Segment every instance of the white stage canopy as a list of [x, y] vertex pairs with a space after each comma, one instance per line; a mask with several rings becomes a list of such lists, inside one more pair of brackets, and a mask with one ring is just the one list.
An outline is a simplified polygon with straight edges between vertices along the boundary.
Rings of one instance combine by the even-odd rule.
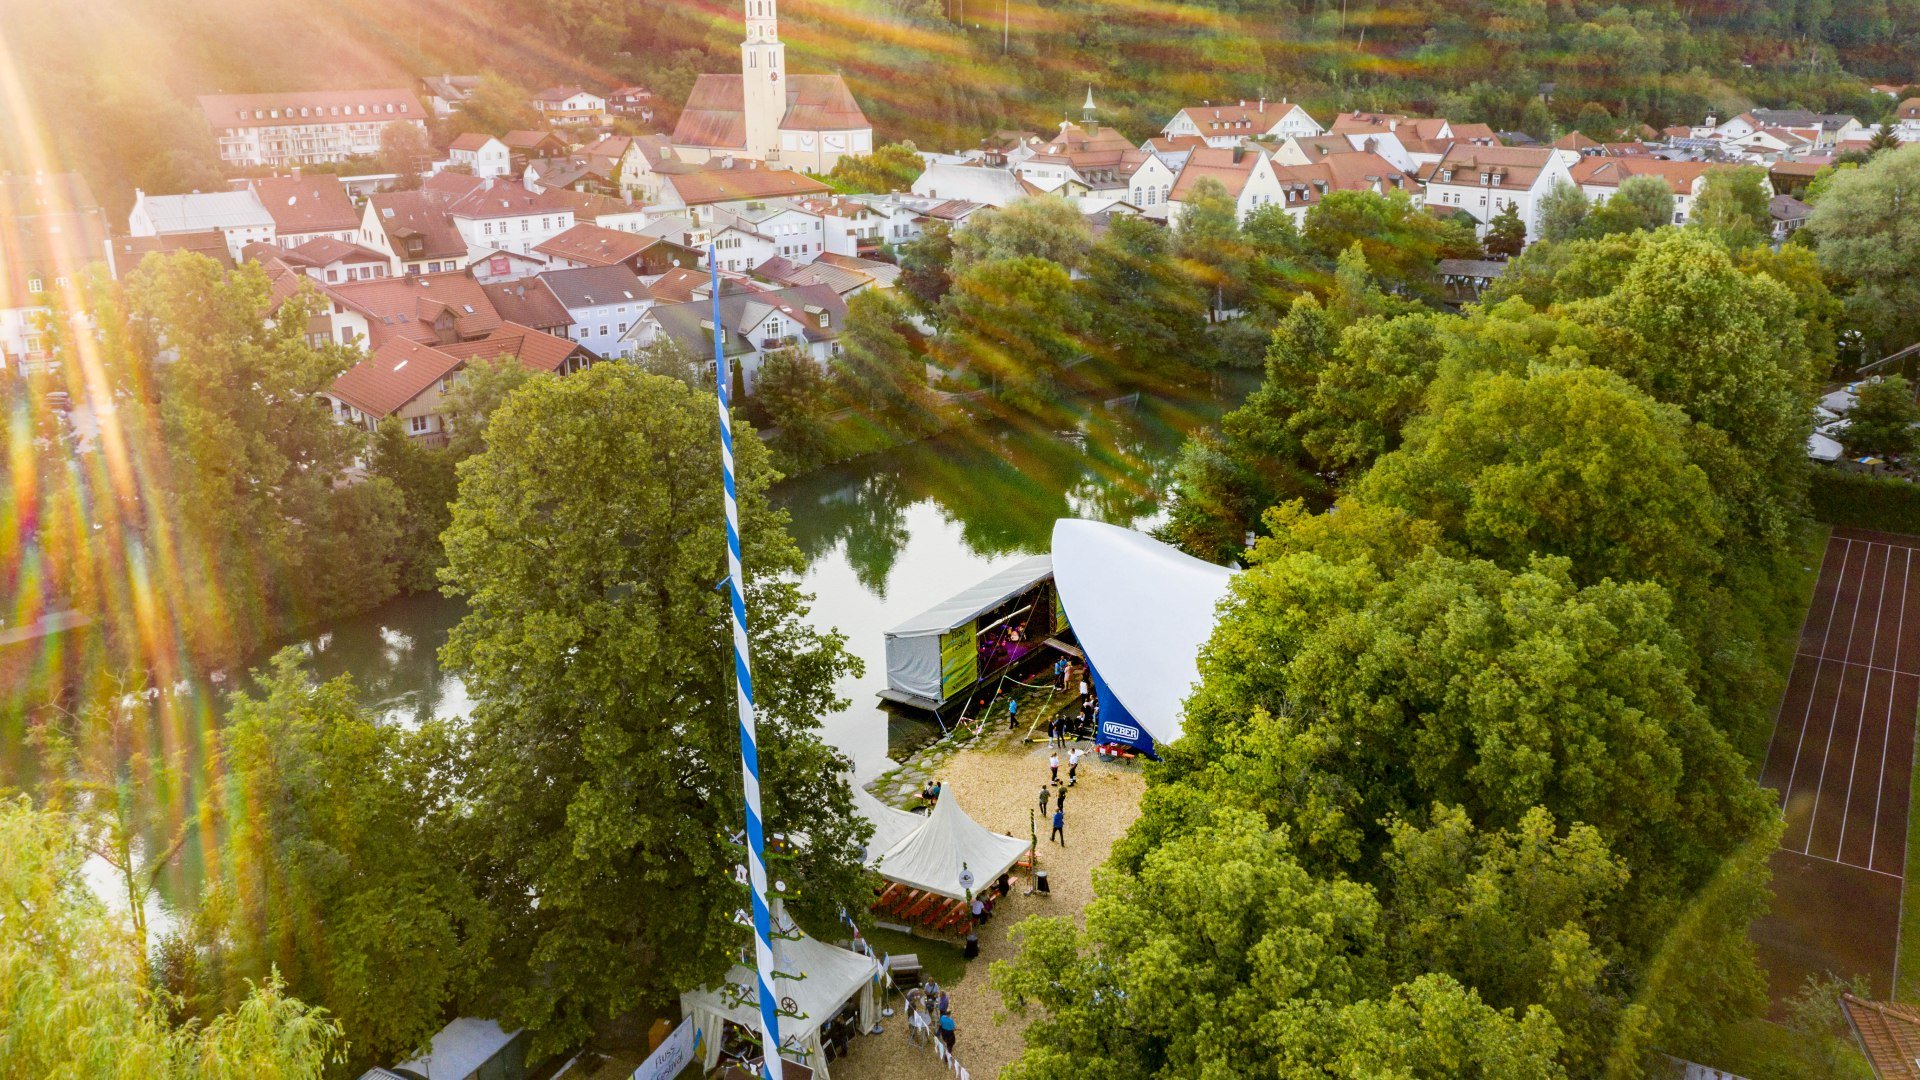
[[881, 855], [927, 823], [928, 817], [887, 805], [858, 784], [849, 781], [856, 809], [862, 817], [874, 824], [874, 833], [866, 846], [864, 861], [870, 865]]
[[[820, 1028], [858, 995], [860, 1030], [870, 1032], [879, 1018], [874, 988], [880, 965], [877, 959], [818, 941], [804, 934], [787, 914], [778, 896], [771, 899], [775, 984], [780, 1010], [780, 1036], [790, 1058], [798, 1058], [823, 1080], [829, 1076], [820, 1038]], [[706, 1074], [717, 1066], [723, 1043], [723, 1020], [757, 1033], [760, 1025], [756, 972], [737, 963], [728, 973], [727, 984], [716, 990], [703, 989], [681, 995], [682, 1013], [694, 1021], [697, 1047]]]
[[1101, 739], [1149, 748], [1145, 740], [1126, 736], [1135, 723], [1156, 743], [1172, 742], [1181, 735], [1183, 703], [1199, 680], [1197, 660], [1216, 623], [1218, 605], [1227, 592], [1233, 571], [1194, 558], [1136, 531], [1088, 520], [1060, 519], [1051, 538], [1055, 583], [1069, 622], [1094, 671], [1101, 698]]
[[884, 853], [873, 867], [885, 879], [957, 900], [967, 899], [967, 887], [961, 880], [963, 869], [972, 875], [972, 889], [976, 894], [1012, 867], [1029, 849], [1029, 840], [992, 832], [969, 817], [960, 807], [952, 785], [943, 785], [940, 799], [923, 825]]

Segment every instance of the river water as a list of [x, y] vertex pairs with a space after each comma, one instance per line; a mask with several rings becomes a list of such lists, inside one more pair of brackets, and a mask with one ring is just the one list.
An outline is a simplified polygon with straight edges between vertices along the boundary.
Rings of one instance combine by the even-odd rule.
[[[838, 690], [848, 705], [823, 721], [824, 737], [852, 760], [856, 778], [863, 781], [889, 768], [890, 753], [903, 752], [932, 734], [924, 723], [890, 716], [878, 706], [877, 693], [885, 684], [883, 632], [1009, 563], [1046, 549], [1055, 519], [1073, 516], [1147, 529], [1160, 520], [1174, 456], [1188, 431], [1213, 422], [1252, 388], [1256, 378], [1246, 374], [1185, 395], [1143, 399], [1131, 408], [1088, 407], [1049, 426], [995, 422], [868, 457], [778, 485], [773, 493], [807, 562], [802, 585], [814, 596], [811, 620], [846, 635], [848, 649], [864, 662], [864, 673], [844, 679]], [[305, 641], [316, 676], [352, 675], [364, 702], [396, 724], [464, 715], [471, 703], [461, 680], [439, 669], [437, 653], [464, 610], [460, 600], [415, 594], [338, 623]], [[167, 923], [175, 900], [191, 899], [209, 853], [190, 846], [164, 876], [153, 914], [156, 927]], [[17, 745], [0, 751], [0, 770], [18, 784], [33, 771]], [[188, 690], [207, 699], [198, 710], [217, 728], [227, 684]]]

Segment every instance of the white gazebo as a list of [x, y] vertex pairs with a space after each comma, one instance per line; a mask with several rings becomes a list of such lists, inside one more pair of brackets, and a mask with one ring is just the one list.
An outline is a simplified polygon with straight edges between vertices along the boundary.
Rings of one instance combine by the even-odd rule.
[[1088, 520], [1062, 519], [1055, 524], [1051, 543], [1055, 584], [1068, 621], [1088, 661], [1100, 707], [1098, 736], [1101, 743], [1129, 745], [1150, 753], [1154, 744], [1172, 742], [1180, 736], [1183, 705], [1199, 678], [1198, 657], [1216, 625], [1219, 602], [1226, 596], [1233, 571], [1195, 558], [1133, 530]]
[[1028, 840], [993, 832], [973, 820], [961, 808], [952, 785], [943, 785], [937, 805], [921, 826], [887, 849], [873, 865], [881, 877], [913, 889], [963, 901], [1013, 867], [1029, 849]]
[[[785, 911], [783, 902], [776, 896], [771, 901], [775, 981], [783, 1055], [807, 1065], [820, 1080], [828, 1080], [829, 1073], [820, 1035], [822, 1026], [857, 997], [861, 1032], [871, 1031], [879, 1018], [874, 989], [881, 968], [877, 959], [818, 941], [802, 932]], [[752, 1032], [760, 1029], [757, 974], [753, 968], [735, 964], [722, 987], [695, 991], [681, 995], [682, 1012], [694, 1022], [696, 1052], [702, 1060], [702, 1076], [716, 1068], [722, 1049], [725, 1024], [730, 1022]]]

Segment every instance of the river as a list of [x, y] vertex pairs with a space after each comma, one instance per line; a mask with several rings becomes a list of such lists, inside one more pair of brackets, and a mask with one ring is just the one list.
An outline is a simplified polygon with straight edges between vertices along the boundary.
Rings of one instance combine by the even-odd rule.
[[[823, 736], [852, 761], [857, 779], [866, 780], [888, 768], [890, 756], [930, 737], [926, 724], [892, 716], [878, 707], [876, 694], [885, 684], [883, 631], [1015, 560], [1046, 550], [1054, 520], [1075, 515], [1145, 529], [1160, 520], [1172, 462], [1187, 432], [1212, 421], [1253, 387], [1254, 375], [1227, 378], [1223, 386], [1176, 397], [1145, 398], [1130, 408], [1086, 407], [1062, 429], [997, 422], [964, 429], [782, 483], [772, 491], [806, 560], [803, 585], [814, 596], [811, 618], [816, 626], [839, 630], [865, 669], [838, 687], [847, 707], [823, 719]], [[396, 724], [464, 715], [471, 702], [460, 679], [439, 669], [438, 652], [464, 610], [460, 600], [415, 594], [337, 623], [304, 642], [318, 677], [351, 674], [365, 703]], [[163, 876], [153, 916], [157, 927], [169, 922], [173, 900], [191, 899], [207, 853], [191, 845]], [[218, 727], [224, 687], [202, 686], [186, 691], [204, 698], [192, 711]], [[0, 771], [19, 783], [33, 772], [17, 744], [0, 754]]]

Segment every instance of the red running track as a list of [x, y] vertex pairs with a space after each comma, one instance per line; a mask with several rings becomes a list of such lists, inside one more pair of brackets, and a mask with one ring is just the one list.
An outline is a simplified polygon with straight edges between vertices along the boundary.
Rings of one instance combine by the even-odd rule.
[[1920, 705], [1920, 538], [1837, 528], [1829, 541], [1761, 774], [1761, 782], [1779, 792], [1786, 821], [1781, 849], [1774, 859], [1776, 898], [1774, 914], [1754, 928], [1778, 998], [1793, 993], [1808, 973], [1867, 974], [1878, 993], [1891, 993], [1905, 861], [1916, 710]]

